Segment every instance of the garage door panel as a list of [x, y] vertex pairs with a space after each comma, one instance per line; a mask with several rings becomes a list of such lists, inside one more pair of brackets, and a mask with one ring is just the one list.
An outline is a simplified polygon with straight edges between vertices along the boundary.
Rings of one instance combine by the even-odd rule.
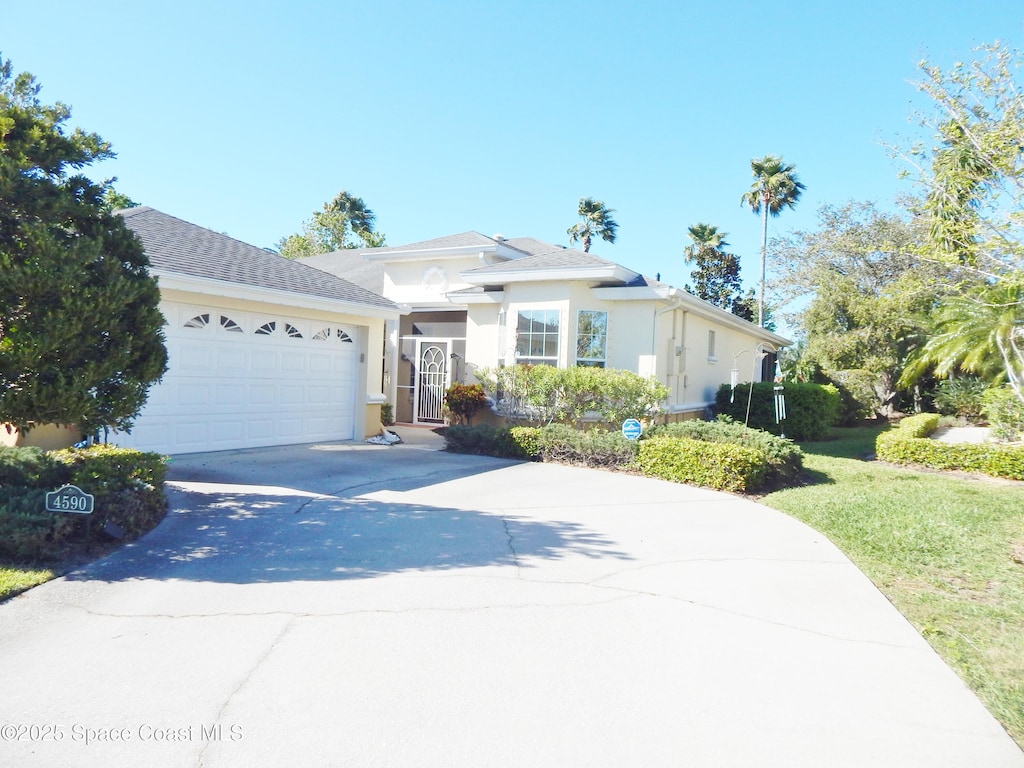
[[[354, 435], [358, 365], [356, 344], [342, 341], [336, 324], [327, 339], [313, 340], [310, 333], [299, 338], [284, 333], [287, 324], [308, 331], [306, 321], [166, 302], [161, 308], [171, 323], [165, 329], [170, 367], [162, 382], [151, 389], [149, 399], [131, 434], [118, 434], [115, 439], [123, 445], [168, 453], [179, 453], [327, 440], [352, 439]], [[226, 332], [218, 322], [221, 315], [229, 316], [243, 331]], [[184, 327], [185, 322], [206, 313], [212, 321], [205, 327]], [[259, 334], [255, 331], [276, 320], [276, 332]], [[344, 338], [358, 338], [355, 328], [346, 328]]]
[[296, 352], [283, 352], [280, 356], [280, 366], [281, 370], [287, 373], [302, 373], [306, 372], [308, 355]]
[[171, 366], [179, 370], [195, 370], [204, 371], [212, 368], [213, 351], [208, 344], [198, 344], [194, 346], [186, 345], [179, 345], [170, 362]]
[[177, 388], [177, 403], [184, 406], [197, 405], [206, 405], [210, 403], [210, 384], [187, 381], [182, 381]]
[[217, 351], [217, 363], [216, 368], [218, 373], [233, 375], [246, 371], [247, 367], [248, 350], [230, 347], [222, 348]]

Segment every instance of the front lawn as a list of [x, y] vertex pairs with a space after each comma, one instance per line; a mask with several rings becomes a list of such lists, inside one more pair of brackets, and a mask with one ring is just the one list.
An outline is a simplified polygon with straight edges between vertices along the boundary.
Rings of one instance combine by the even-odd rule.
[[808, 484], [767, 494], [761, 502], [794, 516], [829, 537], [882, 591], [974, 691], [1020, 745], [1024, 746], [1024, 484], [904, 469], [862, 459], [874, 450], [874, 440], [881, 428], [836, 429], [837, 440], [802, 444]]

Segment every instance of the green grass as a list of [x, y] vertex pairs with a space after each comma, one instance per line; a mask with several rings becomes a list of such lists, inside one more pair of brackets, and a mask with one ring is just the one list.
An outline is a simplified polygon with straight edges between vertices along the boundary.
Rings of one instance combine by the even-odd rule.
[[44, 569], [38, 570], [16, 565], [0, 565], [0, 601], [18, 594], [32, 587], [54, 578], [56, 574], [50, 570]]
[[979, 696], [1019, 745], [1024, 746], [1024, 564], [1024, 484], [967, 478], [893, 467], [859, 459], [873, 452], [874, 438], [881, 428], [836, 429], [837, 441], [803, 444], [808, 484], [771, 493], [762, 499], [764, 504], [788, 513], [825, 534], [859, 566]]

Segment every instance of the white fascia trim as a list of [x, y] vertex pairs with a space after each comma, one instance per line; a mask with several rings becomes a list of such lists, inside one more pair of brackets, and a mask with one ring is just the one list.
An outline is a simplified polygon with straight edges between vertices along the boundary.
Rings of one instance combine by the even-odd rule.
[[474, 269], [459, 274], [465, 282], [475, 285], [490, 285], [520, 282], [547, 282], [577, 280], [618, 280], [625, 283], [635, 278], [637, 274], [617, 264], [586, 267], [568, 267], [528, 270], [517, 269], [501, 270], [489, 270], [484, 274], [476, 275]]
[[322, 311], [385, 319], [397, 320], [404, 313], [401, 306], [390, 309], [349, 301], [328, 299], [307, 294], [247, 285], [233, 282], [191, 276], [151, 269], [150, 274], [156, 278], [160, 288], [198, 293], [212, 297], [232, 298], [282, 306], [297, 306]]
[[415, 302], [408, 305], [409, 312], [422, 312], [426, 311], [433, 312], [454, 312], [467, 309], [464, 303], [450, 302], [439, 303], [435, 302], [427, 302], [421, 303]]
[[710, 304], [689, 293], [670, 286], [659, 287], [647, 286], [637, 287], [596, 287], [592, 289], [595, 297], [607, 300], [637, 301], [650, 300], [664, 301], [758, 338], [779, 348], [793, 345], [792, 341], [742, 319], [728, 311]]
[[[490, 245], [474, 245], [442, 248], [389, 251], [385, 253], [367, 253], [363, 256], [367, 261], [376, 262], [455, 259], [471, 256], [481, 256], [488, 253], [508, 258], [514, 258], [499, 251], [497, 244]], [[508, 248], [500, 250], [508, 251]]]
[[481, 293], [467, 294], [463, 293], [457, 294], [447, 294], [450, 300], [464, 305], [471, 304], [501, 304], [504, 300], [504, 291], [488, 291]]
[[607, 300], [670, 300], [670, 287], [639, 286], [637, 287], [595, 287], [591, 289], [596, 298]]

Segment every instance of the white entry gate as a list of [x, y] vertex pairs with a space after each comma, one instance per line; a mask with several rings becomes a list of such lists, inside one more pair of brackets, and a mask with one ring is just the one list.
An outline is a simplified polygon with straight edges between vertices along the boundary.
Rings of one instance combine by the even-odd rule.
[[449, 352], [449, 340], [417, 339], [417, 353], [418, 369], [415, 379], [414, 407], [414, 423], [443, 423], [443, 401], [445, 392], [450, 385]]

